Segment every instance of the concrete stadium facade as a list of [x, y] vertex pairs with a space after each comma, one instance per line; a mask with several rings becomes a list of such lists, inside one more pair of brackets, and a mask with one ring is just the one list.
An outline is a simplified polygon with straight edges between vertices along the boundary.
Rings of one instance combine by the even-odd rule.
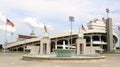
[[[85, 30], [87, 31], [83, 31], [84, 37], [84, 38], [86, 41], [85, 48], [83, 48], [87, 51], [85, 52], [89, 52], [86, 54], [93, 54], [98, 51], [107, 51], [108, 47], [107, 39], [106, 26], [106, 20], [104, 19], [95, 19], [93, 20], [89, 22], [88, 21], [87, 27], [88, 25], [88, 29]], [[66, 49], [73, 48], [71, 49], [76, 49], [76, 41], [78, 38], [78, 31], [74, 32], [73, 31], [72, 38], [72, 43], [70, 46], [71, 40], [69, 31], [68, 33], [64, 33], [52, 35], [49, 35], [50, 45], [50, 53], [54, 52], [54, 49], [62, 49], [63, 47], [63, 40], [65, 43], [65, 47]], [[6, 44], [8, 45], [5, 47], [11, 51], [24, 51], [29, 50], [33, 49], [32, 50], [37, 52], [38, 53], [40, 49], [39, 47], [41, 44], [43, 38], [41, 37], [36, 37], [34, 38], [24, 39], [16, 41], [16, 42]], [[113, 45], [115, 45], [111, 48], [115, 49], [114, 48], [116, 44], [118, 41], [118, 37], [114, 32], [114, 30], [113, 31]], [[29, 46], [34, 46], [34, 48], [32, 47]], [[114, 28], [113, 26], [112, 29], [114, 29]]]

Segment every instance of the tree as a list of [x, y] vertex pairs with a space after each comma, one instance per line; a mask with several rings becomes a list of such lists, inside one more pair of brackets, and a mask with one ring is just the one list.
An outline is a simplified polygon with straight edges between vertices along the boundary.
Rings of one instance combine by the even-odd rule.
[[2, 49], [2, 44], [0, 44], [0, 49]]
[[120, 47], [116, 47], [116, 49], [120, 49]]

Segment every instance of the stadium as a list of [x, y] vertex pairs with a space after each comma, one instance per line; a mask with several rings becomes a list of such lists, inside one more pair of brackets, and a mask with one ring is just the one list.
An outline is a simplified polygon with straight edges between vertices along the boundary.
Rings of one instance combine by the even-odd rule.
[[[85, 29], [81, 24], [83, 32], [83, 37], [85, 40], [85, 44], [80, 46], [81, 55], [83, 53], [84, 55], [84, 50], [86, 54], [95, 54], [96, 52], [103, 51], [108, 51], [109, 47], [109, 45], [107, 41], [107, 33], [106, 26], [107, 28], [106, 23], [106, 19], [102, 18], [103, 19], [95, 19], [91, 21], [90, 20], [87, 24], [87, 28], [89, 28], [85, 30]], [[34, 31], [30, 36], [22, 35], [18, 35], [17, 40], [17, 41], [11, 43], [7, 43], [6, 48], [10, 51], [32, 51], [32, 53], [39, 53], [41, 48], [40, 48], [42, 40], [43, 40], [44, 36], [42, 37], [38, 37], [34, 35]], [[49, 44], [49, 48], [51, 54], [52, 53], [54, 52], [54, 49], [63, 49], [64, 46], [62, 45], [65, 44], [65, 49], [70, 49], [68, 48], [75, 49], [76, 49], [76, 41], [79, 37], [79, 28], [78, 31], [72, 33], [72, 45], [71, 42], [70, 32], [66, 32], [58, 34], [51, 35], [47, 35], [49, 37], [47, 37], [49, 41], [48, 40]], [[115, 46], [118, 41], [118, 37], [114, 32], [114, 27], [112, 27], [112, 29], [113, 33], [112, 31], [113, 39], [113, 44], [112, 48], [113, 50]], [[47, 50], [47, 46], [43, 46], [44, 51], [43, 49], [43, 51], [46, 53], [45, 51]], [[112, 26], [112, 24], [110, 25]], [[46, 36], [46, 34], [44, 35]]]

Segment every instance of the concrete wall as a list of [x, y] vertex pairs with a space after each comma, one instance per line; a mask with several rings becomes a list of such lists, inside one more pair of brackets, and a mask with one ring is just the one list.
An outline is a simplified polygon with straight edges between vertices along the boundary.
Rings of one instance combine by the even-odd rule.
[[30, 49], [30, 54], [38, 54], [39, 52], [39, 46], [27, 46], [27, 49]]
[[96, 54], [95, 50], [96, 51], [97, 50], [101, 50], [101, 48], [99, 47], [91, 47], [93, 48], [89, 47], [86, 47], [86, 53], [87, 55], [92, 54]]

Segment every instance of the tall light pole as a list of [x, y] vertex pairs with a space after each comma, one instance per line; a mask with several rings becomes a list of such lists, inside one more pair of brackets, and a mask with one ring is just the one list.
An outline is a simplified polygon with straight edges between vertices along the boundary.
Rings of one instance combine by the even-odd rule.
[[113, 43], [113, 35], [112, 22], [112, 18], [109, 17], [110, 10], [108, 9], [106, 9], [107, 16], [106, 23], [106, 27], [107, 39], [107, 51], [109, 52], [113, 52], [114, 48]]
[[107, 18], [109, 18], [109, 14], [110, 12], [108, 8], [106, 8]]
[[[120, 50], [120, 33], [119, 34], [119, 52]], [[118, 31], [120, 32], [120, 26], [118, 26]]]
[[74, 22], [74, 17], [73, 16], [69, 16], [69, 20], [71, 23], [71, 28], [70, 37], [71, 37], [70, 40], [71, 38], [70, 46], [72, 46], [72, 22]]

